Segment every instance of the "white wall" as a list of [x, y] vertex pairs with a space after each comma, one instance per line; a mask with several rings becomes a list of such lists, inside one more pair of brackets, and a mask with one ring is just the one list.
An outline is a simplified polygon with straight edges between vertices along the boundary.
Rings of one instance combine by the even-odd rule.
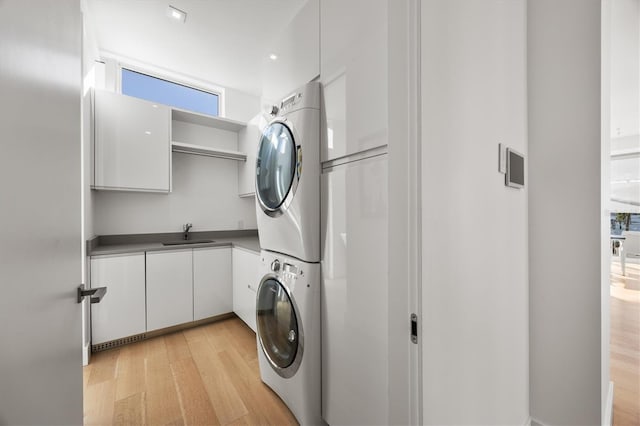
[[193, 223], [193, 231], [247, 229], [256, 229], [255, 204], [254, 198], [239, 198], [237, 190], [237, 163], [232, 160], [173, 153], [173, 192], [167, 195], [161, 194], [108, 191], [96, 191], [94, 195], [96, 203], [95, 208], [95, 235], [176, 232], [180, 232], [184, 223], [188, 222]]
[[601, 0], [536, 0], [528, 2], [529, 195], [530, 340], [531, 414], [533, 419], [547, 425], [573, 424], [593, 425], [601, 423], [601, 381], [608, 382], [601, 368], [601, 147], [600, 47]]
[[[94, 205], [86, 209], [90, 214], [86, 222], [92, 226], [92, 233], [87, 232], [87, 237], [94, 235], [176, 232], [180, 231], [184, 222], [194, 223], [193, 231], [252, 229], [257, 227], [255, 212], [254, 198], [238, 198], [238, 168], [241, 164], [236, 161], [172, 153], [173, 190], [169, 195], [131, 192], [105, 191], [91, 191], [89, 199]], [[188, 123], [172, 121], [172, 139], [179, 142], [195, 144], [230, 150], [238, 150], [238, 137], [236, 133]], [[225, 117], [246, 122], [260, 110], [259, 98], [228, 87], [225, 91]], [[107, 60], [106, 72], [107, 86], [114, 90], [118, 68], [115, 59]]]
[[260, 98], [231, 88], [225, 88], [225, 117], [236, 120], [246, 122], [250, 121], [260, 110]]
[[498, 172], [498, 144], [503, 143], [527, 156], [526, 49], [526, 0], [499, 1], [431, 0], [421, 2], [422, 166], [422, 280], [423, 424], [497, 424], [524, 425], [529, 419], [529, 345], [527, 245], [527, 185], [521, 190], [505, 187], [503, 174]]
[[[82, 162], [83, 184], [83, 238], [85, 239], [93, 237], [93, 194], [90, 187], [92, 168], [91, 132], [90, 119], [89, 115], [91, 110], [89, 97], [83, 97], [82, 106], [82, 124], [83, 128], [82, 139], [82, 151], [83, 155]], [[83, 93], [95, 85], [95, 71], [94, 66], [95, 60], [99, 59], [99, 52], [94, 32], [94, 24], [87, 9], [88, 7], [86, 0], [81, 0], [80, 3], [82, 11], [83, 28], [82, 41], [82, 65]]]
[[[317, 77], [320, 73], [320, 38], [319, 0], [305, 0], [304, 4], [298, 13], [288, 22], [279, 22], [265, 28], [265, 36], [273, 36], [262, 63], [263, 71], [262, 92], [263, 102], [269, 104], [274, 103], [303, 85]], [[270, 53], [277, 55], [277, 59], [273, 60], [269, 58]]]
[[611, 3], [611, 49], [610, 53], [611, 67], [611, 138], [614, 138], [640, 134], [640, 0], [616, 0]]

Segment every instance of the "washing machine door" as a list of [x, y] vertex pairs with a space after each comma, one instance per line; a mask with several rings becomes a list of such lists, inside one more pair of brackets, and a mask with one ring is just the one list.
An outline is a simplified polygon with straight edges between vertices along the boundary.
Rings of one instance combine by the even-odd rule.
[[282, 377], [288, 378], [294, 375], [301, 364], [303, 348], [303, 342], [302, 329], [292, 297], [286, 287], [273, 275], [268, 275], [263, 278], [257, 291], [256, 310], [257, 333], [261, 347], [272, 368]]
[[300, 171], [301, 155], [299, 147], [297, 148], [294, 133], [288, 124], [286, 118], [279, 118], [272, 121], [264, 131], [261, 138], [256, 163], [256, 193], [259, 204], [264, 212], [271, 217], [276, 217], [282, 214], [290, 204], [296, 189]]

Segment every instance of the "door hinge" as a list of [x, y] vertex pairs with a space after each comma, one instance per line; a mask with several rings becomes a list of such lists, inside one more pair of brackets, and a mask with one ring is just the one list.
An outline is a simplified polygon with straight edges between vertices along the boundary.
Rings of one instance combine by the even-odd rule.
[[418, 324], [417, 322], [418, 318], [416, 314], [412, 313], [410, 317], [411, 327], [411, 339], [412, 343], [417, 344], [418, 342]]

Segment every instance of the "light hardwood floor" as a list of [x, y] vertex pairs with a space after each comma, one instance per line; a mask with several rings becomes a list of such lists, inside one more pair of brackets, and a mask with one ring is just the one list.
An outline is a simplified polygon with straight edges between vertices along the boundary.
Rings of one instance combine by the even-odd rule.
[[619, 426], [640, 425], [640, 266], [636, 263], [627, 263], [626, 270], [626, 276], [622, 276], [619, 261], [612, 262], [610, 295], [611, 340], [610, 345], [610, 376], [614, 384], [614, 395], [613, 424]]
[[[85, 424], [176, 425], [248, 425], [265, 424], [282, 425], [297, 424], [294, 417], [278, 397], [260, 381], [255, 335], [241, 320], [235, 318], [125, 346], [93, 355], [91, 364], [84, 369]], [[627, 264], [627, 276], [622, 276], [619, 263], [613, 261], [611, 275], [611, 342], [610, 346], [611, 368], [611, 380], [615, 383], [614, 402], [614, 426], [640, 425], [640, 264]]]
[[296, 420], [281, 399], [260, 381], [255, 334], [237, 317], [94, 354], [89, 365], [84, 368], [84, 421], [87, 425], [296, 425]]

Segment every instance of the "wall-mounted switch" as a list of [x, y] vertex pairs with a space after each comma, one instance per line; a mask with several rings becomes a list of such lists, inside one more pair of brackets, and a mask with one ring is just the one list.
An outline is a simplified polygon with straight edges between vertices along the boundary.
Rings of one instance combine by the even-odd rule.
[[498, 169], [500, 173], [505, 174], [506, 174], [506, 147], [501, 143], [499, 143], [499, 165]]

